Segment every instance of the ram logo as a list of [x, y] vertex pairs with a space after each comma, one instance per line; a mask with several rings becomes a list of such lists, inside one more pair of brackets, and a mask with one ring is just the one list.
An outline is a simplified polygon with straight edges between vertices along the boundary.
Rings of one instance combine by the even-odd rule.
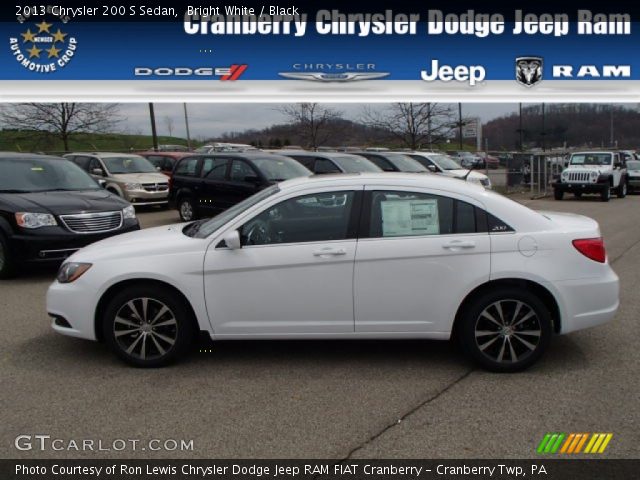
[[516, 81], [522, 85], [529, 87], [534, 86], [542, 80], [543, 58], [539, 57], [518, 57], [516, 60]]
[[592, 65], [583, 65], [575, 68], [571, 65], [553, 65], [553, 77], [558, 78], [631, 78], [631, 65], [604, 65], [600, 66]]

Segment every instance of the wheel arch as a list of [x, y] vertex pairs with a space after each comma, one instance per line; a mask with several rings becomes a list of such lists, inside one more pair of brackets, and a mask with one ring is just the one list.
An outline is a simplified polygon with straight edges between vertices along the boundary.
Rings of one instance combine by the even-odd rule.
[[201, 330], [193, 306], [189, 300], [178, 288], [171, 284], [161, 280], [149, 278], [137, 278], [133, 279], [128, 279], [120, 281], [110, 286], [102, 295], [96, 306], [94, 314], [94, 328], [96, 339], [101, 342], [104, 341], [101, 325], [104, 315], [104, 311], [108, 303], [114, 296], [130, 287], [140, 285], [148, 286], [152, 285], [169, 290], [180, 297], [184, 301], [188, 308], [188, 315], [196, 330], [196, 332]]
[[452, 330], [451, 337], [454, 338], [457, 334], [457, 329], [463, 314], [468, 307], [475, 299], [484, 294], [495, 289], [500, 288], [516, 287], [531, 291], [543, 302], [550, 312], [553, 323], [553, 331], [560, 334], [561, 328], [561, 311], [558, 302], [552, 292], [539, 283], [531, 280], [516, 278], [502, 278], [487, 282], [478, 286], [471, 291], [467, 295], [461, 303], [456, 313]]

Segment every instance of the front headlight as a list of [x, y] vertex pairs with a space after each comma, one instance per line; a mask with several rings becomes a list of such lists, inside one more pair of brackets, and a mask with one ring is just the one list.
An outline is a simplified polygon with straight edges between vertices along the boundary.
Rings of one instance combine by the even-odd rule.
[[125, 183], [124, 186], [125, 189], [129, 191], [136, 190], [142, 190], [143, 188], [141, 184], [139, 183]]
[[34, 229], [49, 226], [57, 226], [57, 222], [54, 216], [50, 214], [42, 213], [37, 213], [19, 212], [15, 214], [16, 223], [19, 227], [30, 229]]
[[123, 209], [123, 218], [126, 219], [134, 219], [136, 218], [136, 214], [134, 206], [131, 205]]
[[70, 283], [75, 281], [87, 271], [93, 264], [87, 263], [83, 263], [69, 262], [62, 265], [59, 270], [56, 278], [59, 283]]

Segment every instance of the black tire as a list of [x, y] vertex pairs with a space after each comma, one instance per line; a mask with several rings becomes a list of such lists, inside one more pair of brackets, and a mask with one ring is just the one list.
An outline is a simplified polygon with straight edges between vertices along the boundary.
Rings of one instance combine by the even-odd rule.
[[559, 201], [563, 199], [564, 195], [564, 192], [561, 190], [556, 188], [555, 190], [554, 188], [554, 199]]
[[199, 216], [195, 203], [191, 197], [187, 196], [184, 196], [179, 199], [177, 203], [177, 207], [180, 218], [183, 222], [188, 222], [192, 221], [197, 220]]
[[[153, 285], [139, 285], [127, 289], [117, 294], [111, 299], [106, 307], [102, 323], [103, 338], [116, 355], [130, 365], [149, 368], [162, 367], [170, 364], [187, 354], [192, 347], [196, 336], [196, 329], [188, 306], [183, 298], [171, 290]], [[144, 304], [146, 298], [146, 310]], [[163, 308], [167, 309], [163, 314]]]
[[574, 195], [576, 199], [581, 199], [582, 197], [582, 192], [575, 192]]
[[9, 243], [4, 234], [0, 232], [0, 279], [7, 279], [13, 277], [15, 274], [15, 268], [13, 256], [11, 252], [9, 247]]
[[604, 202], [609, 202], [609, 201], [611, 197], [611, 190], [609, 186], [606, 186], [601, 192], [601, 201]]
[[[471, 302], [462, 314], [457, 332], [463, 349], [472, 360], [486, 370], [504, 373], [521, 371], [533, 365], [543, 354], [549, 345], [552, 333], [552, 322], [550, 312], [537, 296], [526, 290], [513, 287], [511, 288], [501, 288], [483, 294]], [[500, 310], [495, 306], [500, 303]]]
[[627, 181], [625, 177], [621, 178], [619, 186], [616, 189], [616, 193], [617, 197], [621, 199], [626, 197], [628, 190], [627, 185]]

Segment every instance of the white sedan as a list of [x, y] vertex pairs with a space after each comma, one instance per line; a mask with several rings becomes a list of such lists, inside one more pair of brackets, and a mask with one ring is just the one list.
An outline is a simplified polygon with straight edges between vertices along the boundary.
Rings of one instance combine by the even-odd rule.
[[266, 189], [212, 219], [129, 233], [93, 244], [68, 258], [48, 292], [47, 308], [56, 332], [87, 339], [105, 341], [119, 357], [136, 366], [162, 366], [189, 352], [198, 331], [205, 331], [215, 340], [264, 339], [355, 339], [410, 338], [458, 340], [472, 359], [492, 371], [518, 371], [531, 365], [543, 354], [553, 334], [564, 334], [612, 320], [619, 305], [619, 279], [610, 267], [597, 223], [586, 217], [563, 213], [538, 213], [504, 197], [467, 182], [432, 175], [369, 173], [356, 175], [329, 175], [290, 180]]

